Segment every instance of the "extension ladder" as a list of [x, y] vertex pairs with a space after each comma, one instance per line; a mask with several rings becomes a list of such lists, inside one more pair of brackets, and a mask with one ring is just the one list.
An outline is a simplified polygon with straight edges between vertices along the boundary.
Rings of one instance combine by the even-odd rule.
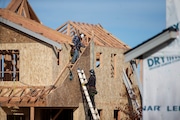
[[126, 87], [129, 95], [132, 102], [132, 104], [135, 108], [136, 113], [140, 116], [141, 114], [139, 110], [140, 110], [140, 106], [137, 101], [135, 97], [135, 93], [132, 88], [132, 86], [129, 80], [129, 79], [126, 74], [124, 68], [123, 70], [123, 80]]
[[88, 104], [90, 110], [93, 118], [93, 120], [100, 120], [100, 118], [99, 114], [97, 110], [97, 108], [94, 108], [91, 100], [89, 95], [88, 90], [85, 84], [87, 84], [88, 81], [87, 80], [85, 74], [83, 70], [78, 69], [78, 71], [77, 69], [78, 74], [82, 87], [83, 90]]

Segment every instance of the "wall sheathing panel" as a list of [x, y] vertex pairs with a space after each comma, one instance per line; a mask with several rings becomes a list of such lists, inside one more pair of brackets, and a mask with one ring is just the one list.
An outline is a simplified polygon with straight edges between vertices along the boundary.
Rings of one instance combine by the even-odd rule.
[[47, 96], [48, 99], [47, 106], [70, 107], [78, 108], [80, 102], [81, 104], [82, 102], [81, 88], [77, 72], [78, 67], [79, 68], [84, 70], [88, 78], [89, 75], [90, 63], [88, 62], [90, 58], [89, 51], [90, 50], [89, 45], [82, 54], [80, 58], [81, 59], [78, 59], [71, 70], [73, 75], [73, 79], [71, 81], [69, 78], [69, 74], [70, 70], [66, 67], [66, 68], [63, 73], [66, 77], [62, 79], [61, 78], [61, 77], [59, 78], [61, 82], [61, 83], [56, 85], [56, 89]]
[[[108, 120], [113, 119], [114, 115], [114, 110], [118, 110], [121, 107], [126, 106], [126, 104], [128, 104], [127, 94], [126, 89], [123, 83], [122, 76], [122, 69], [127, 67], [129, 65], [126, 63], [124, 63], [124, 58], [123, 53], [126, 51], [123, 49], [113, 48], [107, 47], [95, 46], [94, 49], [95, 56], [97, 52], [98, 53], [101, 53], [101, 58], [100, 62], [101, 62], [99, 67], [94, 66], [96, 74], [97, 81], [96, 82], [96, 86], [98, 93], [95, 97], [95, 99], [96, 105], [98, 109], [102, 110], [102, 114], [101, 118], [104, 120]], [[111, 77], [111, 54], [116, 54], [116, 62], [114, 67], [115, 67], [117, 73], [115, 73], [115, 77]], [[128, 117], [125, 113], [121, 112], [120, 115], [121, 118]]]
[[2, 108], [0, 106], [0, 116], [1, 120], [7, 120], [7, 118], [6, 114]]
[[[0, 25], [0, 50], [12, 49], [19, 50], [20, 66], [19, 70], [20, 74], [19, 82], [0, 82], [0, 85], [10, 86], [15, 85], [29, 85], [42, 86], [51, 85], [56, 81], [56, 89], [52, 92], [46, 97], [47, 101], [46, 105], [50, 107], [69, 107], [75, 109], [74, 115], [76, 120], [84, 120], [83, 116], [84, 116], [82, 104], [82, 100], [81, 87], [79, 83], [79, 79], [77, 73], [77, 69], [80, 68], [84, 70], [88, 80], [89, 75], [90, 65], [94, 59], [95, 64], [96, 53], [100, 53], [100, 60], [101, 64], [98, 68], [94, 63], [94, 67], [97, 79], [96, 86], [98, 93], [95, 97], [96, 106], [102, 113], [101, 120], [109, 120], [114, 119], [114, 110], [119, 110], [119, 108], [125, 108], [128, 104], [128, 98], [126, 89], [123, 83], [122, 76], [122, 69], [129, 67], [130, 64], [124, 63], [124, 58], [123, 53], [127, 50], [116, 48], [110, 47], [94, 46], [94, 52], [92, 57], [92, 51], [89, 45], [85, 50], [80, 57], [72, 69], [73, 76], [73, 80], [69, 80], [69, 69], [65, 66], [69, 63], [70, 57], [70, 46], [67, 44], [62, 44], [62, 51], [59, 51], [59, 57], [56, 56], [52, 46], [37, 40], [32, 37], [28, 36], [10, 28]], [[115, 73], [115, 77], [111, 77], [111, 54], [116, 54]], [[120, 113], [120, 118], [128, 118], [128, 116], [123, 112]], [[56, 63], [59, 58], [59, 65]], [[60, 74], [63, 72], [62, 77]]]
[[[0, 49], [3, 50], [11, 50], [16, 49], [14, 50], [19, 50], [20, 66], [20, 70], [19, 68], [20, 73], [20, 77], [19, 82], [15, 83], [19, 85], [23, 83], [27, 85], [43, 86], [50, 85], [52, 84], [57, 76], [57, 73], [53, 71], [60, 71], [60, 70], [62, 66], [58, 66], [56, 61], [57, 59], [53, 50], [52, 46], [37, 40], [32, 37], [28, 36], [10, 28], [2, 26], [0, 26], [1, 27], [0, 38]], [[4, 85], [7, 82], [3, 82]], [[9, 85], [9, 81], [7, 84]]]

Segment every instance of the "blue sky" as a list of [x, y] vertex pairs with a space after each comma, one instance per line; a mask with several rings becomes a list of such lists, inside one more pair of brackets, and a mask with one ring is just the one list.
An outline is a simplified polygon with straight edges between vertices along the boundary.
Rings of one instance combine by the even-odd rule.
[[[36, 14], [45, 26], [47, 26], [53, 29], [57, 28], [66, 22], [70, 20], [71, 21], [82, 22], [92, 24], [101, 24], [103, 27], [105, 29], [123, 42], [131, 47], [134, 47], [144, 41], [152, 37], [162, 31], [166, 26], [166, 0], [28, 0]], [[10, 0], [0, 0], [0, 7], [2, 8], [6, 7]]]

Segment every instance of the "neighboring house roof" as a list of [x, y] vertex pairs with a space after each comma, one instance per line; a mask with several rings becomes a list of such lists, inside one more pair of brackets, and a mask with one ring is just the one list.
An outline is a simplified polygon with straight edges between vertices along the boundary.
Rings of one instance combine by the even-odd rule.
[[160, 49], [166, 45], [165, 43], [170, 42], [172, 42], [170, 41], [176, 39], [177, 35], [177, 29], [173, 28], [174, 27], [170, 27], [166, 29], [162, 31], [162, 32], [147, 40], [133, 48], [129, 50], [124, 53], [125, 57], [125, 61], [127, 62], [133, 60], [133, 59], [142, 58], [142, 56], [149, 54], [151, 54], [155, 52]]
[[[48, 38], [48, 40], [53, 41], [59, 44], [62, 43], [72, 42], [71, 41], [71, 37], [58, 32], [57, 31], [43, 25], [35, 21], [28, 18], [26, 18], [15, 13], [11, 11], [4, 9], [0, 9], [0, 16], [1, 18], [9, 21], [15, 24], [17, 25], [15, 26], [21, 26], [21, 28], [23, 28], [27, 30], [34, 32], [32, 33], [37, 33], [33, 37], [37, 38], [36, 35], [38, 34], [46, 38]], [[2, 19], [0, 22], [3, 23]], [[43, 37], [42, 40], [44, 40]], [[43, 41], [46, 42], [46, 41], [47, 40]], [[51, 43], [50, 41], [49, 45]]]
[[103, 28], [100, 24], [94, 25], [96, 24], [92, 24], [76, 22], [69, 21], [67, 22], [58, 28], [56, 30], [62, 33], [67, 34], [71, 36], [72, 31], [79, 31], [77, 32], [85, 34], [87, 38], [87, 42], [88, 42], [93, 38], [94, 41], [96, 45], [103, 46], [113, 47], [118, 48], [129, 49], [130, 47], [115, 37], [110, 33]]
[[36, 14], [35, 13], [27, 0], [12, 0], [8, 6], [7, 5], [6, 9], [16, 13], [26, 18], [28, 18], [34, 20], [35, 20], [35, 21], [40, 23], [40, 21]]

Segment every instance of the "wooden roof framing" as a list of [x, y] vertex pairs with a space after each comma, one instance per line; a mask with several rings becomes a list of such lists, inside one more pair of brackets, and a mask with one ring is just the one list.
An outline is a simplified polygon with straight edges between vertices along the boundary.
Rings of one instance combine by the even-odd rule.
[[[129, 49], [129, 46], [128, 46], [116, 38], [110, 33], [105, 30], [101, 25], [97, 24], [97, 25], [70, 21], [66, 23], [61, 26], [56, 30], [54, 30], [45, 26], [41, 24], [40, 25], [40, 21], [34, 12], [27, 0], [12, 0], [11, 2], [6, 9], [0, 9], [0, 18], [4, 18], [2, 20], [6, 19], [7, 20], [24, 28], [43, 36], [53, 41], [60, 43], [67, 43], [71, 42], [72, 31], [76, 31], [80, 33], [84, 33], [86, 36], [87, 43], [92, 39], [93, 39], [96, 45], [103, 46], [114, 47], [116, 48]], [[12, 86], [10, 87], [0, 86], [0, 105], [3, 106], [45, 106], [46, 104], [46, 98], [49, 93], [56, 87], [52, 86]]]
[[54, 86], [15, 86], [11, 87], [5, 86], [0, 86], [0, 102], [1, 106], [12, 106], [16, 105], [21, 106], [30, 106], [28, 105], [35, 106], [44, 106], [46, 103], [46, 95], [48, 95], [54, 88]]
[[129, 49], [130, 47], [121, 41], [116, 38], [110, 33], [105, 30], [100, 24], [95, 25], [93, 24], [84, 23], [68, 21], [69, 22], [67, 22], [58, 28], [56, 30], [64, 34], [66, 34], [72, 36], [72, 31], [76, 31], [78, 33], [84, 33], [86, 37], [87, 42], [89, 42], [92, 38], [93, 36], [93, 39], [96, 45], [112, 47], [125, 49]]
[[12, 0], [8, 6], [7, 5], [6, 9], [16, 13], [26, 18], [28, 18], [34, 20], [39, 23], [40, 23], [40, 21], [36, 14], [35, 13], [27, 0]]
[[[39, 20], [36, 15], [27, 1], [28, 0], [12, 0], [8, 7], [4, 9], [0, 9], [0, 24], [8, 25], [13, 28], [17, 30], [25, 33], [35, 38], [41, 38], [43, 39], [47, 38], [49, 40], [56, 42], [60, 44], [65, 43], [71, 41], [71, 37], [58, 32], [58, 31], [52, 29], [41, 24]], [[24, 86], [10, 86], [12, 87], [4, 86], [0, 85], [0, 105], [3, 106], [46, 106], [46, 99], [47, 95], [56, 87], [52, 86], [28, 86], [30, 85]], [[22, 30], [18, 29], [20, 28], [24, 28]], [[6, 41], [2, 41], [0, 42], [4, 42]], [[41, 36], [43, 37], [38, 37]]]

